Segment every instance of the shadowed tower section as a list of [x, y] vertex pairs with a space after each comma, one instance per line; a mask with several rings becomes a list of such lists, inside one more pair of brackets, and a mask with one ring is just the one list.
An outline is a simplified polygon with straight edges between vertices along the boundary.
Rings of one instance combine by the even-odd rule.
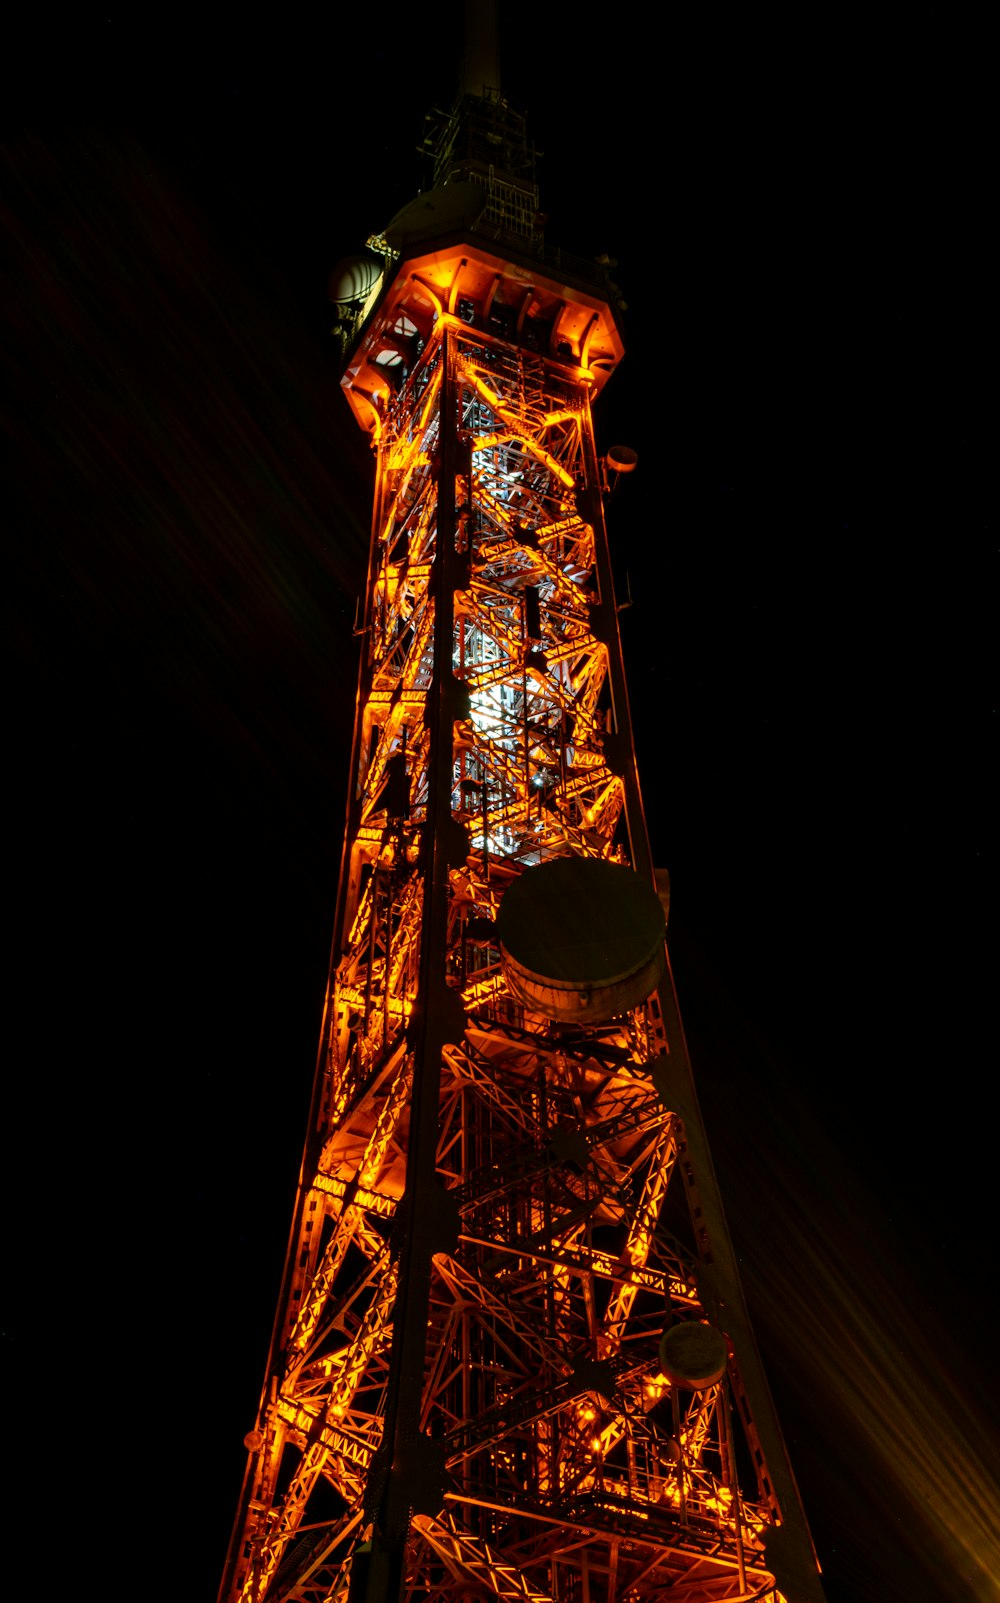
[[496, 88], [496, 53], [489, 36], [471, 44], [456, 105], [429, 117], [424, 145], [434, 183], [334, 275], [346, 399], [371, 439], [377, 467], [352, 770], [333, 959], [313, 1103], [272, 1347], [221, 1592], [220, 1603], [381, 1603], [495, 1597], [536, 1603], [735, 1603], [735, 1599], [823, 1603], [815, 1557], [747, 1317], [696, 1099], [665, 946], [665, 907], [651, 860], [636, 768], [604, 517], [608, 485], [635, 462], [626, 449], [597, 457], [590, 408], [623, 355], [617, 292], [600, 267], [545, 248], [527, 126]]

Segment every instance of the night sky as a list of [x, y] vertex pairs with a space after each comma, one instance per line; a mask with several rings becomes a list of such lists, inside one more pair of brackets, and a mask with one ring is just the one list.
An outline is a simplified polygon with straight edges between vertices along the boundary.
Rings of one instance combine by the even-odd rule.
[[[969, 1603], [1000, 1598], [1000, 1432], [993, 1367], [996, 1342], [995, 965], [996, 328], [986, 42], [923, 15], [879, 36], [829, 14], [782, 29], [717, 16], [651, 27], [628, 7], [561, 32], [558, 7], [502, 8], [501, 71], [509, 100], [530, 115], [551, 241], [584, 256], [610, 252], [627, 302], [625, 363], [598, 405], [598, 446], [634, 445], [641, 461], [608, 505], [639, 761], [655, 858], [672, 873], [671, 954], [713, 1153], [762, 1350], [833, 1603]], [[98, 17], [13, 41], [3, 119], [4, 593], [8, 739], [9, 1227], [14, 1295], [5, 1331], [9, 1391], [25, 1403], [54, 1518], [96, 1530], [105, 1597], [215, 1599], [266, 1356], [313, 1074], [343, 826], [372, 461], [340, 392], [325, 281], [424, 181], [415, 151], [426, 108], [451, 100], [460, 34], [452, 14], [386, 7], [368, 37], [340, 17], [176, 27], [172, 14]]]

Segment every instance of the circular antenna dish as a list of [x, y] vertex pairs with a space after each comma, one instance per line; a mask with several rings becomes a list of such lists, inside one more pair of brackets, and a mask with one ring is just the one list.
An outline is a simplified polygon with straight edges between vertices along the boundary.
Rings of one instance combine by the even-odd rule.
[[508, 989], [526, 1008], [555, 1022], [588, 1024], [607, 1021], [642, 1003], [662, 980], [666, 968], [664, 948], [665, 922], [662, 906], [655, 890], [628, 867], [600, 859], [567, 856], [527, 868], [505, 891], [495, 924]]
[[726, 1341], [722, 1334], [712, 1326], [696, 1322], [674, 1324], [663, 1334], [659, 1347], [660, 1372], [674, 1384], [686, 1390], [701, 1391], [715, 1384], [725, 1375], [728, 1361], [728, 1350]]
[[346, 308], [366, 300], [383, 275], [384, 269], [381, 260], [373, 255], [358, 254], [344, 259], [332, 270], [328, 283], [328, 296], [335, 306]]
[[632, 472], [636, 468], [638, 461], [638, 454], [636, 450], [627, 446], [617, 445], [610, 448], [606, 456], [607, 469], [616, 473], [625, 474]]

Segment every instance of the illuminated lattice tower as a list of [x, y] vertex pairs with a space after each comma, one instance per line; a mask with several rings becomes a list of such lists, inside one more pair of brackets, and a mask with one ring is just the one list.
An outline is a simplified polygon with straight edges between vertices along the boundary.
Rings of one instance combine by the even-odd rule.
[[505, 1598], [534, 1603], [709, 1603], [750, 1598], [816, 1603], [823, 1595], [792, 1473], [753, 1342], [701, 1122], [669, 968], [635, 762], [603, 510], [609, 475], [630, 463], [596, 456], [590, 405], [623, 354], [612, 287], [600, 268], [546, 253], [538, 227], [532, 155], [521, 119], [492, 92], [463, 98], [429, 133], [436, 182], [339, 276], [346, 397], [375, 446], [377, 473], [349, 807], [331, 979], [309, 1130], [265, 1385], [220, 1599], [260, 1603]]

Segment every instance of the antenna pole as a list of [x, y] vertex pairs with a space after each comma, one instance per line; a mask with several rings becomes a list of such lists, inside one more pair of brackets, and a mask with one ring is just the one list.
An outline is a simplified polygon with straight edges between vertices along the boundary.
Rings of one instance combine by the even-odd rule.
[[496, 0], [465, 0], [464, 13], [464, 42], [460, 89], [462, 94], [483, 97], [488, 90], [499, 95], [500, 83], [498, 56], [498, 37]]

